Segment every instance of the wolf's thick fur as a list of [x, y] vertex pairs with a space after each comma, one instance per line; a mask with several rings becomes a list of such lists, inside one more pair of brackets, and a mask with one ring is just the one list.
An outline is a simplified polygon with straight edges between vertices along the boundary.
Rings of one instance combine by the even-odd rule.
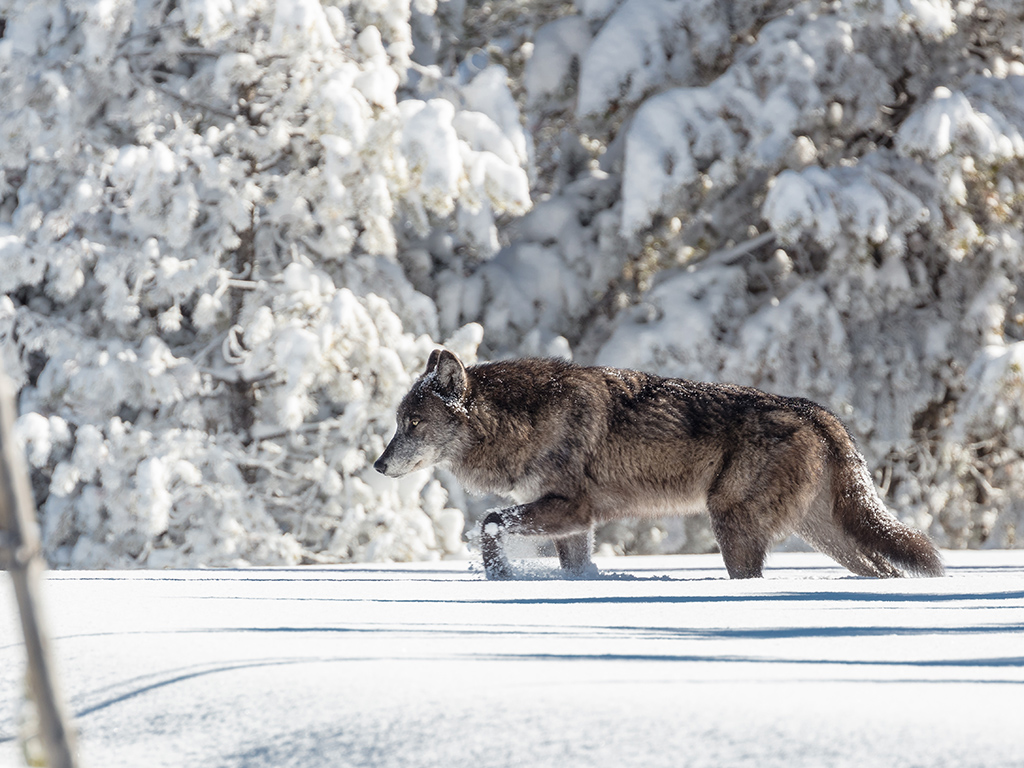
[[580, 573], [589, 566], [593, 525], [617, 518], [708, 512], [728, 571], [733, 578], [760, 577], [768, 549], [793, 532], [856, 574], [866, 576], [943, 575], [943, 564], [927, 536], [898, 522], [878, 497], [863, 459], [844, 425], [828, 410], [808, 400], [773, 395], [752, 388], [670, 379], [635, 371], [581, 366], [559, 360], [521, 359], [465, 367], [451, 351], [434, 350], [425, 371], [399, 405], [396, 434], [374, 466], [390, 478], [435, 464], [446, 465], [469, 490], [508, 495], [517, 505], [490, 513], [482, 525], [481, 546], [487, 576], [502, 579], [512, 575], [500, 542], [506, 533], [553, 538], [563, 568]]

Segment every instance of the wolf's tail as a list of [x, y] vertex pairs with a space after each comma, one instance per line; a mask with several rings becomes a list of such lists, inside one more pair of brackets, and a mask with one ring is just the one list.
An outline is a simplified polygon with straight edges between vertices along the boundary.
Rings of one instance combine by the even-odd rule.
[[834, 423], [826, 429], [836, 460], [832, 461], [833, 506], [834, 521], [856, 544], [861, 554], [875, 565], [880, 575], [900, 575], [903, 570], [915, 575], [936, 577], [944, 575], [945, 569], [937, 549], [925, 534], [906, 525], [898, 520], [879, 497], [866, 465], [845, 427], [833, 416]]

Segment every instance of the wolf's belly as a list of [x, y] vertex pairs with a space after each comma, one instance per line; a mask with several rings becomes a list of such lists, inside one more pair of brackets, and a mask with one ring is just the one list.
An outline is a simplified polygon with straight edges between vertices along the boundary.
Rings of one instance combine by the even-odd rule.
[[706, 496], [702, 494], [690, 494], [674, 492], [670, 489], [660, 489], [640, 486], [627, 489], [618, 488], [599, 490], [594, 494], [594, 507], [595, 515], [598, 520], [608, 520], [621, 518], [640, 517], [652, 518], [696, 514], [700, 514], [706, 512]]

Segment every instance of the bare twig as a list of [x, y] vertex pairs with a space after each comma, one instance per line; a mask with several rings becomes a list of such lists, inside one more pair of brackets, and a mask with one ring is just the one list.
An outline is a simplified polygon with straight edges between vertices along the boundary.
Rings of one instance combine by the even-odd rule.
[[749, 252], [774, 241], [776, 236], [774, 232], [767, 231], [736, 245], [718, 250], [711, 253], [696, 262], [706, 265], [714, 263], [719, 263], [725, 265], [730, 265]]
[[6, 375], [0, 371], [0, 531], [3, 535], [0, 549], [15, 589], [25, 640], [30, 690], [37, 709], [41, 739], [51, 768], [75, 768], [74, 739], [62, 698], [58, 692], [49, 647], [49, 639], [40, 614], [39, 597], [42, 579], [43, 561], [40, 552], [39, 535], [25, 462], [13, 437], [15, 410], [13, 393]]
[[178, 93], [162, 84], [157, 82], [150, 77], [146, 77], [132, 65], [132, 55], [125, 58], [129, 63], [129, 73], [132, 79], [139, 85], [145, 88], [150, 88], [163, 94], [177, 101], [183, 105], [200, 111], [218, 115], [232, 121], [238, 116], [230, 111], [201, 102]]

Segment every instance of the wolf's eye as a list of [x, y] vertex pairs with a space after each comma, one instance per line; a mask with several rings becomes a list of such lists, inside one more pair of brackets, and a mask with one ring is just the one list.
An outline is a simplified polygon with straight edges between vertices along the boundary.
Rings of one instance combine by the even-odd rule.
[[409, 422], [411, 428], [413, 428], [417, 426], [421, 421], [421, 419], [417, 418], [411, 418]]

